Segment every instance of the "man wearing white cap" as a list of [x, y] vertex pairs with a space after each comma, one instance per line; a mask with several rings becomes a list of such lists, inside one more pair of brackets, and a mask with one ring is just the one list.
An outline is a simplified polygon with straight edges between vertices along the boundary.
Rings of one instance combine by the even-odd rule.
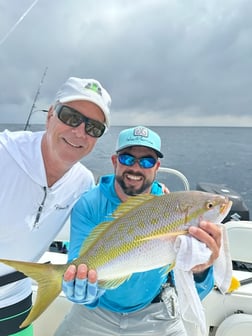
[[[36, 262], [48, 248], [66, 221], [73, 206], [81, 194], [94, 186], [94, 175], [78, 161], [92, 151], [99, 137], [103, 135], [110, 122], [110, 109], [111, 99], [108, 93], [99, 82], [93, 79], [83, 79], [71, 77], [64, 84], [57, 93], [53, 104], [49, 108], [46, 125], [46, 130], [42, 132], [32, 132], [28, 131], [10, 132], [6, 130], [0, 134], [0, 177], [1, 181], [0, 212], [0, 252], [1, 258]], [[0, 336], [10, 335], [27, 336], [33, 335], [32, 326], [20, 330], [19, 326], [31, 309], [31, 281], [20, 273], [0, 263]]]
[[[134, 335], [145, 336], [149, 335], [164, 336], [187, 335], [185, 330], [178, 307], [177, 298], [174, 288], [167, 286], [169, 281], [166, 268], [160, 268], [144, 272], [135, 273], [118, 287], [112, 290], [108, 290], [98, 287], [96, 270], [88, 270], [86, 265], [81, 264], [76, 271], [75, 265], [70, 265], [64, 276], [63, 290], [69, 300], [75, 303], [56, 332], [54, 336], [107, 336]], [[146, 193], [157, 195], [163, 194], [162, 186], [155, 179], [160, 163], [159, 158], [163, 157], [161, 150], [161, 141], [159, 135], [150, 129], [143, 126], [140, 126], [123, 130], [119, 135], [116, 147], [116, 153], [111, 156], [115, 174], [101, 177], [98, 185], [87, 193], [83, 194], [73, 209], [71, 217], [71, 237], [70, 248], [68, 257], [70, 262], [78, 257], [83, 243], [93, 229], [101, 223], [106, 221], [122, 202], [126, 201], [128, 197]], [[213, 272], [210, 266], [217, 257], [219, 252], [220, 230], [217, 226], [209, 222], [205, 222], [203, 227], [194, 229], [197, 231], [189, 232], [208, 246], [212, 253], [210, 260], [205, 264], [195, 266], [200, 273], [195, 276], [196, 286], [201, 299], [205, 297], [213, 287]]]

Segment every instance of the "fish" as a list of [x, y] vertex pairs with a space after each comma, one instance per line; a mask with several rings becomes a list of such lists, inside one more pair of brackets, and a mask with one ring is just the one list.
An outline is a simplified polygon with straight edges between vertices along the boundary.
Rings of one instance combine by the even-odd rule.
[[34, 304], [29, 314], [19, 327], [25, 328], [40, 316], [61, 292], [63, 275], [70, 264], [78, 265], [82, 263], [86, 264], [88, 268], [97, 270], [98, 284], [102, 288], [111, 290], [119, 286], [130, 278], [133, 273], [142, 272], [161, 267], [168, 267], [174, 263], [176, 257], [173, 246], [177, 236], [187, 234], [190, 226], [199, 226], [201, 219], [218, 224], [225, 218], [231, 208], [232, 202], [224, 196], [196, 190], [194, 191], [181, 191], [173, 192], [159, 196], [147, 194], [129, 197], [127, 201], [120, 204], [115, 211], [106, 222], [102, 222], [93, 229], [82, 245], [78, 259], [65, 264], [44, 264], [33, 262], [0, 259], [0, 262], [10, 266], [30, 277], [38, 283], [38, 293]]

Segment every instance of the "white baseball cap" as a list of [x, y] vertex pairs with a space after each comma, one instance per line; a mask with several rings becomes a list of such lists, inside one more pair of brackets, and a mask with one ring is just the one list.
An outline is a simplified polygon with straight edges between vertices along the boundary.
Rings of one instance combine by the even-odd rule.
[[75, 77], [70, 77], [62, 86], [56, 94], [55, 101], [62, 103], [79, 100], [84, 100], [89, 101], [95, 104], [100, 107], [104, 114], [105, 118], [105, 123], [107, 127], [109, 127], [110, 121], [110, 110], [109, 110], [111, 103], [111, 98], [109, 94], [96, 79], [83, 79]]

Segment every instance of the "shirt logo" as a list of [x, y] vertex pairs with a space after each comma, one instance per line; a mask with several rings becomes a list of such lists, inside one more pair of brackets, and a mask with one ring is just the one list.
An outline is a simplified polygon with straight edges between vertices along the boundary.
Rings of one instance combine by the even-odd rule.
[[69, 205], [63, 206], [62, 206], [58, 204], [57, 204], [54, 206], [56, 210], [64, 210], [69, 208]]

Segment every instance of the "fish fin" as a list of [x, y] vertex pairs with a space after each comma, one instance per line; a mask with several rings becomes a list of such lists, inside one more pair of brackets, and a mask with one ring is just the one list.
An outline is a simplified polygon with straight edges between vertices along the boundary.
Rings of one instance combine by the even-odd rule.
[[99, 238], [100, 234], [106, 230], [113, 222], [114, 221], [109, 221], [107, 222], [103, 222], [98, 225], [92, 230], [90, 234], [85, 240], [80, 250], [79, 257], [84, 256], [86, 252], [90, 249], [94, 242]]
[[[110, 218], [115, 220], [121, 217], [126, 213], [137, 207], [142, 204], [151, 200], [155, 197], [159, 197], [158, 196], [146, 194], [142, 194], [144, 195], [133, 196], [128, 198], [126, 202], [121, 203], [115, 211], [111, 216], [112, 217]], [[108, 229], [109, 225], [114, 225], [114, 220], [109, 220], [111, 221], [103, 222], [98, 225], [92, 230], [90, 234], [85, 240], [81, 248], [79, 256], [84, 256], [85, 254], [99, 237], [101, 233]]]
[[20, 328], [26, 327], [30, 324], [43, 313], [46, 309], [59, 294], [61, 291], [63, 274], [66, 269], [68, 265], [44, 264], [11, 260], [0, 259], [0, 262], [12, 267], [30, 277], [34, 279], [38, 284], [38, 290], [37, 297], [35, 303], [26, 319], [21, 323]]
[[181, 230], [183, 231], [169, 232], [162, 234], [156, 235], [152, 236], [154, 235], [149, 236], [139, 239], [139, 241], [153, 240], [156, 239], [164, 240], [168, 240], [171, 238], [169, 237], [175, 236], [187, 234], [189, 232], [186, 230]]
[[129, 275], [119, 278], [108, 280], [98, 280], [99, 286], [106, 289], [114, 289], [118, 287], [130, 278], [132, 274], [129, 274]]
[[114, 219], [119, 218], [122, 216], [135, 208], [136, 208], [145, 203], [148, 202], [154, 198], [159, 197], [159, 196], [148, 194], [140, 194], [142, 195], [132, 196], [128, 197], [127, 201], [126, 202], [122, 202], [113, 213], [112, 216]]
[[143, 195], [133, 196], [128, 198], [126, 202], [121, 203], [115, 211], [111, 216], [111, 219], [115, 219], [105, 222], [103, 222], [98, 225], [93, 229], [88, 237], [87, 237], [82, 246], [79, 254], [80, 256], [84, 256], [87, 251], [89, 250], [96, 240], [100, 237], [101, 233], [108, 229], [110, 225], [114, 225], [114, 220], [115, 220], [121, 217], [133, 209], [138, 207], [144, 203], [149, 201], [156, 197], [161, 197], [149, 194], [141, 194]]
[[175, 261], [173, 261], [167, 268], [165, 272], [166, 276], [175, 266]]

